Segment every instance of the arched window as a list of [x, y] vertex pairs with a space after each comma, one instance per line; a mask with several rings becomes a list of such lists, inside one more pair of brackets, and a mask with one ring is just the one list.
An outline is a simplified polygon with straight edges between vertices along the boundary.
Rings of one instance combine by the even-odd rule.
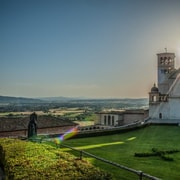
[[162, 56], [160, 59], [160, 63], [163, 64], [164, 64], [164, 61]]
[[112, 126], [114, 126], [114, 116], [112, 116]]
[[153, 97], [152, 95], [151, 100], [153, 103]]
[[156, 102], [157, 101], [157, 97], [155, 96], [151, 97], [153, 98], [153, 102]]
[[104, 116], [104, 125], [106, 125], [106, 116]]
[[111, 117], [112, 116], [108, 115], [108, 125], [112, 124], [110, 123], [111, 119]]
[[159, 119], [162, 119], [162, 113], [159, 113]]

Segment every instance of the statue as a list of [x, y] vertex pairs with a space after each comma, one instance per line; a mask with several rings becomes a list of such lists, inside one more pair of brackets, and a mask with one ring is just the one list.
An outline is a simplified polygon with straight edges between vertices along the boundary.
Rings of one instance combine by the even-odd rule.
[[30, 120], [28, 126], [28, 138], [32, 137], [37, 135], [37, 125], [36, 120], [37, 122], [37, 116], [35, 112], [30, 115]]

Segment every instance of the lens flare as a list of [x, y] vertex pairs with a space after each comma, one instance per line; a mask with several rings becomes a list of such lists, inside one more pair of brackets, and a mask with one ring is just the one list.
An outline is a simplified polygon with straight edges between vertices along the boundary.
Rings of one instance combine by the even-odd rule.
[[55, 138], [54, 141], [56, 144], [61, 144], [62, 142], [63, 141], [68, 139], [76, 135], [79, 131], [77, 127], [75, 127], [69, 130], [65, 133], [59, 137]]

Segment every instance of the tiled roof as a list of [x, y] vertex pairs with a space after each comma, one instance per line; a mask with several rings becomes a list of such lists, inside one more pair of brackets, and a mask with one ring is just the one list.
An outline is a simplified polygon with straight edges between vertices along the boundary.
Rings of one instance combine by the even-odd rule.
[[[15, 117], [17, 118], [11, 117], [1, 117], [0, 120], [0, 132], [8, 131], [23, 130], [28, 129], [28, 124], [30, 119], [29, 116], [27, 117]], [[45, 128], [56, 127], [69, 126], [73, 126], [77, 125], [77, 124], [69, 120], [65, 120], [50, 116], [38, 116], [37, 119], [37, 128]]]

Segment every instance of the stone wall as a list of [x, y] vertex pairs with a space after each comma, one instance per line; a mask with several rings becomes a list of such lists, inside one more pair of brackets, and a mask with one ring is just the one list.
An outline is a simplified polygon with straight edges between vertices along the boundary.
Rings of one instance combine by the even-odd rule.
[[[75, 126], [64, 126], [60, 127], [53, 127], [52, 129], [52, 127], [40, 129], [37, 129], [37, 134], [40, 135], [45, 134], [43, 135], [47, 134], [49, 135], [58, 134], [62, 134], [69, 130], [70, 129], [74, 127]], [[23, 130], [13, 131], [0, 132], [0, 137], [27, 137], [27, 134], [28, 130], [26, 129]]]
[[140, 121], [144, 121], [145, 117], [144, 118], [144, 114], [134, 114], [136, 113], [130, 114], [126, 114], [125, 112], [124, 117], [124, 125], [129, 124]]
[[16, 131], [8, 131], [0, 132], [0, 137], [17, 137], [22, 136], [24, 136], [22, 137], [27, 136], [27, 130], [20, 130]]
[[61, 127], [51, 127], [53, 128], [49, 127], [51, 128], [37, 129], [37, 134], [63, 134], [69, 130], [70, 129], [74, 127], [75, 126], [63, 126]]

